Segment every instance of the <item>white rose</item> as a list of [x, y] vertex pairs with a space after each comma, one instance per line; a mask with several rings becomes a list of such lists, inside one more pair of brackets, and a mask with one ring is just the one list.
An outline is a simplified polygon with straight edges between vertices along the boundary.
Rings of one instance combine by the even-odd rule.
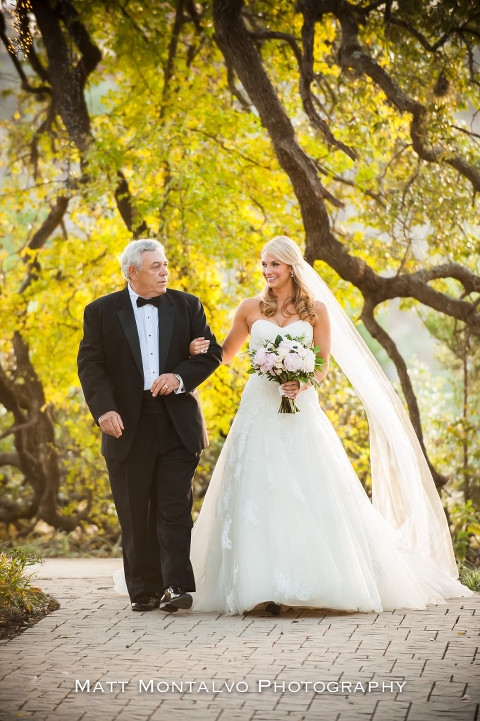
[[315, 363], [313, 359], [307, 358], [305, 360], [305, 372], [310, 373], [314, 372], [315, 368]]

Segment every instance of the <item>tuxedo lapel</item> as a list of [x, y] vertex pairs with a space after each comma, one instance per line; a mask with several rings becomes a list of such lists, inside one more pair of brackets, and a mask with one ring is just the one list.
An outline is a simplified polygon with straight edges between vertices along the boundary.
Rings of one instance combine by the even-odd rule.
[[118, 305], [117, 314], [130, 347], [138, 369], [142, 377], [144, 376], [139, 338], [134, 313], [127, 287], [122, 291], [120, 300]]
[[168, 289], [165, 296], [160, 304], [158, 311], [159, 335], [159, 374], [162, 374], [165, 368], [168, 353], [170, 346], [173, 329], [175, 314], [175, 309], [173, 304], [168, 295]]

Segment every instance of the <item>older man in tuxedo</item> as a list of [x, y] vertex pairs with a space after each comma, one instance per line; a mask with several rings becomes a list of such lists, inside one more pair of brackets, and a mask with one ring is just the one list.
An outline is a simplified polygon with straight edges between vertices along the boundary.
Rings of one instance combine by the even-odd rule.
[[[222, 351], [208, 325], [201, 302], [195, 295], [167, 288], [168, 263], [163, 246], [153, 238], [129, 242], [121, 257], [122, 271], [128, 283], [124, 289], [99, 298], [86, 306], [84, 316], [84, 335], [78, 351], [78, 372], [86, 400], [95, 421], [102, 429], [102, 452], [105, 457], [113, 495], [122, 531], [125, 578], [134, 611], [149, 611], [158, 606], [169, 612], [191, 607], [195, 584], [190, 559], [192, 481], [202, 450], [208, 443], [204, 419], [196, 389], [221, 363]], [[208, 349], [193, 357], [189, 357], [189, 343], [202, 335], [210, 343]]]

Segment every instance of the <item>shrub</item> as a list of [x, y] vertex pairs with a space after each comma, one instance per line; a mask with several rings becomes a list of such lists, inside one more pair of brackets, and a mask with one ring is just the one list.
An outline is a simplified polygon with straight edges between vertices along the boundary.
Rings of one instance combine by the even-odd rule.
[[480, 591], [480, 570], [476, 568], [470, 564], [460, 563], [459, 566], [459, 580], [465, 585], [473, 591]]
[[48, 602], [47, 596], [38, 588], [31, 583], [32, 573], [26, 572], [25, 568], [41, 561], [39, 557], [32, 555], [27, 555], [22, 549], [13, 548], [0, 551], [0, 609], [17, 609], [30, 612], [40, 609]]

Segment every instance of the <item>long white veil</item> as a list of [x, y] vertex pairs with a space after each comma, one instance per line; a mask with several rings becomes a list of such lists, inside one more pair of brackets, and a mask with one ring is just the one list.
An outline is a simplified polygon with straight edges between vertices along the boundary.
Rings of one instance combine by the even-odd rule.
[[369, 425], [371, 460], [372, 498], [374, 506], [391, 525], [398, 530], [407, 547], [417, 552], [453, 577], [458, 577], [449, 529], [443, 508], [432, 477], [411, 422], [401, 402], [380, 366], [356, 329], [327, 286], [311, 266], [303, 260], [302, 269], [306, 283], [317, 299], [326, 304], [332, 327], [332, 355], [350, 382], [365, 408]]

